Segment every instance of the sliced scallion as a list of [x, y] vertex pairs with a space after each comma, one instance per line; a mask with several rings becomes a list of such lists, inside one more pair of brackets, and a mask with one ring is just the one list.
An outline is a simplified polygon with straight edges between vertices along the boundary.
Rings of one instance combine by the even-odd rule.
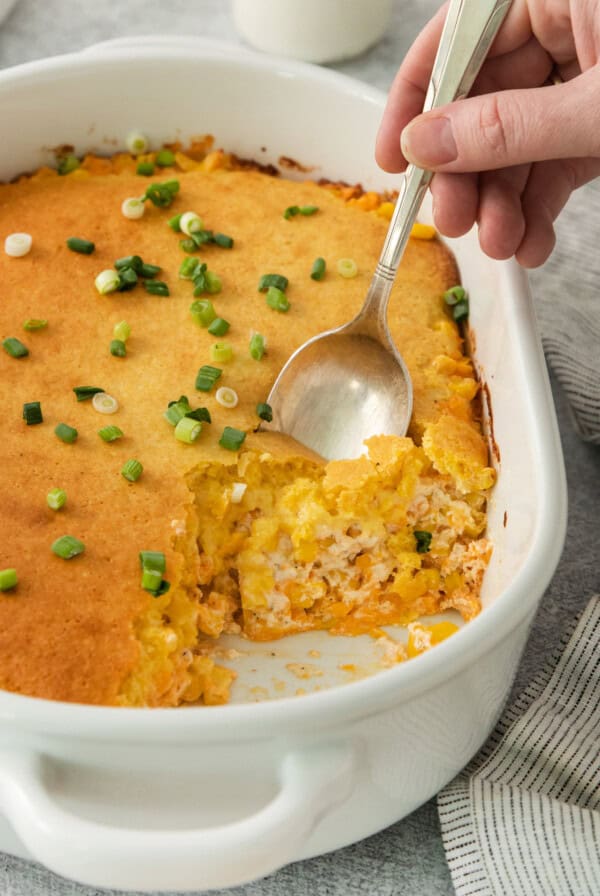
[[199, 260], [193, 256], [189, 256], [182, 261], [179, 270], [179, 277], [182, 279], [193, 280], [197, 273], [200, 266]]
[[358, 268], [356, 262], [351, 258], [343, 258], [338, 260], [337, 265], [338, 274], [347, 279], [354, 278], [358, 272]]
[[97, 394], [105, 392], [101, 387], [87, 386], [82, 386], [80, 387], [74, 387], [73, 390], [76, 396], [77, 402], [85, 401], [93, 398]]
[[78, 539], [70, 535], [64, 535], [54, 541], [51, 547], [52, 552], [57, 556], [65, 560], [69, 560], [81, 554], [85, 551], [85, 545]]
[[151, 569], [161, 573], [161, 576], [166, 570], [166, 560], [164, 552], [154, 551], [140, 551], [139, 554], [140, 565], [142, 569]]
[[429, 553], [432, 539], [432, 533], [428, 531], [418, 530], [414, 530], [413, 533], [415, 540], [417, 553]]
[[218, 389], [215, 396], [217, 402], [222, 406], [228, 408], [235, 408], [239, 401], [237, 393], [229, 387], [222, 386]]
[[222, 290], [222, 282], [220, 277], [212, 271], [208, 270], [205, 273], [205, 289], [210, 294], [219, 294]]
[[450, 306], [454, 306], [459, 302], [465, 300], [467, 295], [465, 289], [461, 285], [457, 285], [450, 288], [444, 292], [443, 297], [446, 304]]
[[136, 197], [131, 197], [124, 199], [121, 205], [121, 212], [123, 216], [130, 220], [137, 220], [144, 216], [145, 210], [144, 199]]
[[317, 281], [321, 281], [324, 277], [326, 268], [326, 263], [324, 258], [318, 257], [313, 263], [310, 276], [313, 280]]
[[47, 494], [47, 504], [49, 508], [56, 511], [62, 508], [65, 504], [67, 499], [67, 495], [65, 490], [57, 487], [51, 489]]
[[282, 291], [286, 290], [289, 283], [288, 278], [279, 274], [264, 274], [259, 281], [258, 290], [265, 293], [270, 287], [274, 287]]
[[139, 273], [141, 277], [149, 279], [153, 279], [160, 273], [162, 269], [160, 266], [151, 264], [149, 263], [143, 262], [140, 269]]
[[193, 234], [204, 229], [202, 220], [194, 211], [187, 211], [180, 216], [179, 227], [180, 231], [192, 238]]
[[29, 349], [20, 340], [15, 337], [9, 337], [3, 340], [2, 345], [7, 354], [14, 358], [21, 358], [29, 355]]
[[213, 238], [214, 243], [220, 247], [229, 249], [233, 247], [234, 243], [233, 238], [225, 234], [217, 232], [218, 233], [214, 233]]
[[8, 568], [0, 570], [0, 592], [5, 592], [14, 589], [18, 583], [18, 578], [16, 569], [12, 568]]
[[200, 407], [194, 410], [190, 410], [184, 415], [187, 417], [197, 421], [211, 423], [211, 416], [209, 410], [205, 407]]
[[44, 329], [48, 326], [48, 320], [44, 319], [29, 319], [24, 322], [23, 326], [24, 330], [29, 331], [35, 331], [39, 330]]
[[57, 169], [59, 175], [63, 176], [68, 174], [80, 167], [80, 159], [75, 155], [71, 153], [63, 156], [58, 160]]
[[136, 274], [141, 274], [143, 265], [144, 263], [142, 258], [138, 255], [130, 255], [119, 258], [114, 262], [114, 266], [117, 271], [121, 271], [127, 269], [133, 269]]
[[131, 131], [126, 138], [126, 145], [129, 152], [134, 155], [139, 155], [145, 153], [148, 147], [148, 139], [141, 131]]
[[147, 292], [154, 295], [169, 296], [170, 292], [168, 285], [163, 281], [147, 279], [144, 282], [144, 286]]
[[175, 232], [181, 232], [181, 224], [180, 224], [183, 213], [179, 213], [168, 220], [168, 226]]
[[118, 409], [119, 405], [116, 399], [112, 396], [104, 392], [98, 392], [92, 396], [92, 405], [97, 412], [108, 415], [114, 414]]
[[95, 249], [95, 243], [89, 240], [77, 237], [71, 237], [66, 240], [66, 246], [72, 251], [81, 254], [89, 255], [93, 253]]
[[284, 292], [280, 289], [274, 286], [272, 286], [267, 289], [266, 296], [266, 302], [268, 306], [277, 311], [285, 313], [289, 310], [290, 304]]
[[168, 167], [173, 165], [175, 161], [175, 155], [171, 150], [167, 149], [162, 149], [156, 153], [155, 160], [156, 164], [160, 167]]
[[197, 248], [196, 244], [193, 240], [188, 238], [189, 239], [181, 240], [179, 244], [182, 250], [183, 251], [189, 254], [194, 253]]
[[259, 333], [253, 333], [250, 340], [249, 347], [249, 351], [252, 358], [257, 361], [261, 360], [265, 353], [266, 347], [266, 341], [264, 336]]
[[216, 313], [211, 301], [207, 299], [199, 299], [194, 301], [190, 307], [190, 312], [194, 321], [201, 326], [207, 328], [217, 317]]
[[120, 285], [120, 276], [118, 272], [112, 269], [107, 269], [100, 272], [96, 277], [94, 282], [97, 290], [102, 296], [116, 291]]
[[246, 437], [246, 432], [227, 426], [223, 430], [219, 443], [222, 447], [232, 451], [238, 451]]
[[5, 253], [10, 257], [22, 257], [28, 254], [32, 247], [32, 238], [30, 234], [26, 233], [11, 233], [5, 239], [5, 245], [4, 243]]
[[26, 425], [37, 425], [43, 423], [43, 416], [40, 402], [36, 401], [23, 403], [23, 408], [22, 415]]
[[256, 412], [259, 418], [267, 422], [271, 422], [273, 418], [273, 414], [271, 406], [267, 402], [263, 402], [256, 405]]
[[56, 436], [65, 443], [70, 444], [74, 443], [78, 437], [78, 430], [65, 423], [59, 423], [54, 430]]
[[117, 440], [123, 437], [123, 432], [118, 426], [110, 425], [102, 428], [98, 432], [99, 437], [105, 442], [109, 443]]
[[233, 359], [233, 347], [227, 342], [219, 342], [212, 344], [210, 352], [211, 360], [217, 363], [227, 363]]
[[127, 267], [119, 270], [118, 274], [119, 280], [118, 291], [122, 292], [131, 290], [138, 284], [138, 274], [132, 267]]
[[131, 333], [131, 327], [127, 322], [123, 320], [114, 325], [113, 332], [113, 337], [125, 343], [129, 337]]
[[222, 373], [221, 369], [208, 365], [203, 365], [198, 372], [195, 383], [195, 388], [200, 391], [210, 391], [220, 377]]
[[228, 321], [220, 317], [216, 317], [208, 326], [208, 332], [212, 335], [219, 337], [223, 336], [227, 333], [230, 328], [230, 325]]
[[136, 173], [141, 176], [152, 176], [155, 171], [155, 165], [151, 162], [139, 162], [136, 169]]
[[127, 353], [127, 350], [125, 342], [119, 339], [113, 339], [110, 343], [109, 349], [112, 356], [122, 358], [126, 357]]
[[121, 472], [122, 476], [127, 480], [131, 482], [136, 482], [140, 477], [143, 471], [143, 465], [136, 459], [130, 459], [123, 465]]
[[169, 207], [172, 203], [179, 189], [179, 183], [176, 181], [169, 181], [169, 182], [150, 184], [147, 188], [143, 197], [149, 199], [156, 207], [163, 208]]
[[187, 444], [191, 444], [199, 437], [202, 427], [202, 423], [190, 417], [185, 416], [176, 424], [174, 434], [177, 439]]

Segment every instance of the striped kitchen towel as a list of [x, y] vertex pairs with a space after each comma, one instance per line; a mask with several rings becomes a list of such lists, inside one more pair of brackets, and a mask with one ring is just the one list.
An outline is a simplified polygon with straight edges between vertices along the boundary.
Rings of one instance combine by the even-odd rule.
[[491, 737], [473, 761], [438, 796], [438, 808], [446, 855], [457, 896], [593, 896], [600, 893], [600, 595], [591, 600], [572, 633], [567, 633], [556, 655], [510, 708], [506, 710]]
[[557, 245], [548, 262], [530, 275], [546, 358], [561, 384], [569, 402], [576, 430], [582, 438], [600, 446], [600, 256], [597, 246], [600, 229], [600, 178], [575, 192], [556, 223]]

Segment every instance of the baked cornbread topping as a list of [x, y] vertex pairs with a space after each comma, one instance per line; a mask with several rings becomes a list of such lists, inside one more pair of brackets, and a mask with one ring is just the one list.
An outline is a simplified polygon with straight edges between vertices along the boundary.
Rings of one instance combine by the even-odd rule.
[[[425, 228], [411, 239], [390, 302], [390, 328], [413, 378], [415, 401], [409, 438], [372, 438], [364, 458], [327, 464], [288, 439], [254, 430], [269, 413], [265, 398], [279, 369], [295, 348], [312, 335], [346, 321], [360, 307], [392, 208], [386, 198], [343, 185], [288, 181], [239, 162], [204, 141], [184, 154], [177, 146], [157, 153], [62, 161], [63, 176], [48, 168], [0, 188], [0, 236], [31, 235], [30, 251], [0, 257], [3, 297], [0, 309], [1, 494], [0, 541], [0, 686], [24, 694], [89, 703], [156, 706], [226, 702], [236, 670], [210, 651], [224, 633], [263, 641], [313, 629], [388, 638], [395, 660], [417, 654], [455, 629], [415, 621], [452, 607], [468, 620], [479, 611], [479, 589], [491, 548], [484, 535], [486, 497], [494, 479], [477, 415], [477, 383], [457, 325], [467, 303], [460, 291], [443, 297], [459, 280], [449, 251]], [[394, 642], [381, 626], [410, 625], [408, 648]]]

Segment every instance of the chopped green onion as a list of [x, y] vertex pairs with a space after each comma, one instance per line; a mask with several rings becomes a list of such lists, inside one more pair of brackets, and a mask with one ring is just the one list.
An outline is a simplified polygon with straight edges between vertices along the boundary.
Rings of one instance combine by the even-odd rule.
[[338, 260], [337, 265], [338, 273], [343, 277], [348, 279], [356, 276], [358, 272], [358, 268], [356, 262], [351, 258], [345, 258]]
[[57, 170], [59, 175], [63, 176], [68, 174], [80, 167], [80, 161], [76, 155], [70, 153], [64, 156], [58, 161]]
[[175, 161], [175, 155], [171, 150], [167, 149], [162, 149], [156, 153], [155, 160], [156, 164], [160, 167], [168, 167], [173, 165]]
[[182, 250], [183, 251], [189, 254], [195, 252], [197, 248], [196, 244], [193, 240], [188, 238], [189, 239], [181, 240], [179, 244]]
[[267, 274], [260, 277], [258, 290], [265, 293], [270, 287], [274, 287], [282, 291], [286, 290], [289, 283], [288, 278], [282, 275], [276, 274]]
[[211, 301], [207, 299], [195, 300], [190, 307], [190, 312], [194, 321], [201, 326], [206, 328], [215, 320], [217, 316]]
[[193, 278], [193, 282], [194, 286], [193, 295], [197, 297], [207, 291], [207, 283], [206, 278], [207, 268], [206, 264], [201, 264]]
[[49, 508], [56, 511], [60, 509], [65, 505], [67, 498], [66, 491], [60, 488], [52, 488], [47, 495], [47, 504]]
[[134, 269], [130, 267], [122, 268], [119, 272], [119, 283], [118, 290], [122, 292], [133, 289], [138, 284], [138, 275]]
[[26, 233], [11, 233], [5, 239], [5, 253], [10, 257], [22, 257], [28, 254], [32, 246], [32, 238], [30, 234]]
[[160, 266], [147, 263], [143, 262], [139, 271], [139, 275], [144, 278], [151, 279], [155, 277], [163, 270]]
[[109, 414], [111, 415], [117, 411], [119, 406], [117, 400], [112, 396], [104, 392], [98, 392], [92, 396], [92, 405], [97, 412], [104, 414]]
[[217, 391], [215, 397], [217, 402], [222, 406], [228, 408], [235, 408], [239, 401], [237, 393], [232, 389], [228, 387], [220, 387]]
[[267, 422], [271, 422], [273, 418], [273, 414], [271, 406], [267, 403], [259, 403], [256, 407], [256, 412], [259, 418]]
[[127, 353], [126, 345], [124, 341], [119, 339], [113, 339], [110, 343], [109, 349], [112, 356], [121, 358], [126, 357]]
[[207, 392], [211, 390], [223, 372], [219, 369], [208, 365], [203, 365], [198, 372], [195, 383], [195, 387], [197, 390]]
[[112, 269], [107, 269], [100, 272], [95, 279], [95, 287], [102, 296], [115, 291], [119, 288], [121, 282], [119, 273]]
[[21, 341], [14, 337], [5, 338], [2, 343], [4, 349], [12, 358], [21, 358], [29, 355], [29, 350]]
[[287, 208], [284, 212], [284, 218], [289, 219], [298, 215], [309, 216], [315, 214], [319, 209], [319, 207], [310, 205], [308, 206], [291, 206]]
[[460, 285], [457, 285], [444, 292], [443, 297], [446, 304], [450, 306], [453, 306], [462, 301], [466, 300], [467, 294], [464, 288]]
[[85, 551], [85, 545], [78, 539], [69, 535], [64, 535], [53, 542], [51, 549], [53, 553], [62, 559], [69, 560], [79, 555]]
[[313, 263], [310, 276], [313, 280], [317, 281], [321, 281], [324, 277], [326, 268], [326, 263], [324, 258], [318, 257]]
[[179, 226], [180, 231], [192, 238], [193, 234], [203, 230], [203, 223], [201, 218], [193, 211], [187, 211], [180, 215]]
[[78, 437], [78, 430], [64, 423], [59, 423], [54, 430], [56, 436], [62, 441], [68, 444], [74, 443]]
[[24, 322], [23, 327], [27, 331], [35, 331], [43, 329], [48, 326], [48, 320], [44, 319], [29, 319]]
[[272, 286], [267, 289], [266, 300], [267, 305], [278, 312], [286, 312], [290, 309], [290, 304], [284, 292], [280, 289], [274, 286]]
[[117, 259], [114, 263], [115, 269], [120, 272], [127, 269], [132, 269], [137, 274], [141, 274], [143, 265], [144, 264], [142, 258], [138, 255], [130, 255]]
[[66, 240], [66, 246], [72, 251], [81, 254], [91, 255], [95, 249], [95, 243], [86, 239], [75, 237], [71, 237]]
[[162, 573], [153, 569], [144, 567], [142, 568], [141, 587], [145, 590], [149, 591], [152, 593], [156, 593], [160, 587], [162, 580]]
[[140, 565], [142, 569], [150, 569], [158, 572], [162, 575], [166, 570], [166, 560], [164, 552], [154, 551], [140, 551], [139, 554]]
[[201, 229], [197, 231], [193, 231], [188, 235], [193, 241], [198, 248], [207, 243], [210, 243], [214, 241], [214, 235], [212, 230]]
[[188, 418], [198, 421], [211, 423], [211, 417], [210, 413], [208, 409], [204, 407], [200, 407], [194, 410], [190, 410], [184, 415]]
[[168, 285], [164, 281], [150, 280], [144, 280], [144, 286], [147, 292], [154, 295], [169, 296], [170, 292]]
[[243, 431], [227, 426], [226, 426], [219, 441], [220, 446], [232, 451], [237, 451], [243, 443], [246, 437], [246, 433]]
[[144, 199], [136, 197], [131, 197], [124, 199], [121, 205], [121, 211], [124, 217], [131, 220], [137, 220], [144, 216], [145, 210]]
[[179, 270], [179, 277], [182, 279], [193, 280], [198, 270], [200, 263], [197, 258], [189, 256], [182, 261]]
[[18, 580], [16, 569], [12, 568], [8, 568], [0, 570], [0, 592], [11, 590], [16, 587]]
[[199, 437], [202, 427], [202, 423], [186, 416], [181, 419], [177, 424], [175, 428], [175, 438], [187, 444], [191, 444]]
[[105, 391], [99, 387], [83, 386], [81, 387], [74, 387], [73, 391], [75, 393], [77, 401], [79, 402], [91, 399], [98, 393], [102, 393]]
[[151, 162], [139, 162], [136, 169], [136, 174], [143, 176], [152, 176], [155, 171], [155, 165]]
[[210, 294], [219, 294], [222, 290], [222, 282], [220, 277], [216, 274], [209, 270], [207, 270], [204, 275], [206, 291]]
[[180, 224], [183, 213], [179, 213], [168, 220], [168, 226], [175, 232], [181, 232], [181, 226]]
[[264, 336], [259, 333], [254, 333], [251, 337], [249, 345], [249, 351], [252, 358], [258, 361], [262, 359], [266, 349], [266, 341]]
[[233, 238], [225, 234], [217, 232], [218, 233], [214, 233], [213, 238], [214, 243], [222, 248], [226, 248], [229, 249], [233, 247], [234, 243]]
[[176, 180], [163, 183], [156, 183], [148, 186], [143, 197], [150, 200], [156, 207], [165, 208], [171, 205], [179, 189], [179, 184]]
[[453, 319], [458, 323], [462, 322], [468, 319], [469, 315], [469, 306], [468, 301], [465, 300], [457, 303], [453, 308], [452, 315], [453, 313]]
[[123, 432], [119, 427], [112, 425], [103, 428], [98, 431], [98, 434], [103, 441], [109, 443], [117, 440], [123, 437]]
[[137, 459], [129, 459], [124, 465], [121, 471], [122, 476], [127, 480], [131, 482], [136, 482], [140, 477], [143, 471], [143, 466]]
[[416, 551], [419, 553], [429, 553], [432, 537], [432, 533], [427, 531], [419, 530], [414, 530], [413, 533], [416, 543]]
[[138, 155], [145, 153], [148, 147], [148, 141], [145, 135], [139, 131], [131, 131], [126, 138], [126, 145], [128, 150], [131, 154]]
[[217, 363], [226, 363], [232, 360], [233, 356], [233, 348], [228, 342], [220, 342], [212, 345], [210, 350], [211, 360]]
[[210, 324], [208, 327], [208, 332], [212, 335], [219, 337], [223, 336], [227, 333], [230, 328], [230, 325], [228, 321], [220, 317], [216, 317]]
[[43, 422], [43, 416], [41, 408], [41, 404], [38, 400], [33, 402], [28, 402], [23, 404], [23, 409], [22, 416], [28, 426], [40, 424]]
[[114, 338], [121, 341], [125, 343], [131, 334], [131, 327], [127, 322], [123, 320], [116, 324], [113, 329], [113, 334]]
[[180, 401], [169, 405], [163, 416], [172, 426], [176, 426], [188, 413], [191, 409], [188, 402]]

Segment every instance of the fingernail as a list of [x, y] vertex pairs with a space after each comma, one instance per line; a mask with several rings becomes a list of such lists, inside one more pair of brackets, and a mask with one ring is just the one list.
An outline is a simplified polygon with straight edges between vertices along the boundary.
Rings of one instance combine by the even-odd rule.
[[401, 149], [406, 159], [421, 168], [433, 168], [453, 161], [457, 158], [458, 152], [452, 130], [451, 120], [444, 116], [418, 119], [408, 125], [401, 134]]

